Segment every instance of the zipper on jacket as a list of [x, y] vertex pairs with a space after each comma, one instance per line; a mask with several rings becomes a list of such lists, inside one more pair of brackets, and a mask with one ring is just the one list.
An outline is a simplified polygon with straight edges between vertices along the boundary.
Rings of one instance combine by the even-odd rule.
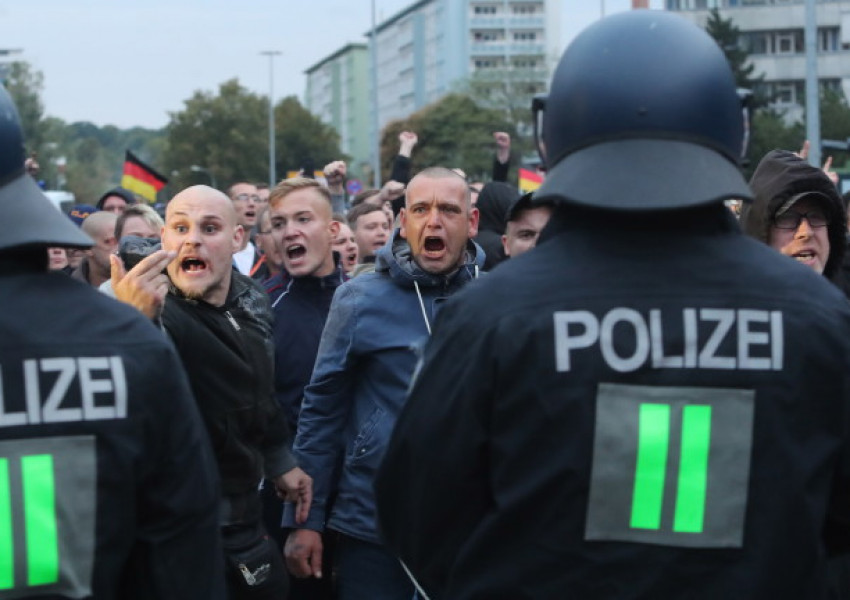
[[236, 331], [240, 331], [242, 329], [241, 328], [238, 323], [229, 311], [225, 310], [224, 314], [226, 317], [230, 322]]

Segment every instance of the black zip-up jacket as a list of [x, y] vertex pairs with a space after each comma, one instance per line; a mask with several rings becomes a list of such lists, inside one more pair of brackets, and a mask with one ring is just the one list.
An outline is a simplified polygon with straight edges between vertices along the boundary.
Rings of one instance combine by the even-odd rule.
[[289, 452], [289, 434], [283, 414], [273, 397], [273, 352], [271, 338], [271, 318], [268, 297], [254, 282], [234, 269], [227, 298], [223, 306], [217, 307], [204, 302], [185, 298], [173, 286], [167, 297], [162, 316], [163, 325], [174, 342], [184, 365], [212, 444], [221, 477], [222, 490], [225, 495], [252, 494], [263, 477], [273, 478], [293, 468], [295, 464]]
[[389, 546], [397, 552], [432, 600], [505, 599], [810, 599], [826, 598], [826, 553], [849, 550], [848, 400], [850, 396], [850, 307], [838, 289], [811, 269], [777, 255], [776, 251], [742, 234], [729, 211], [719, 204], [704, 208], [644, 214], [558, 208], [536, 249], [511, 260], [449, 300], [441, 311], [376, 482], [379, 524]]
[[324, 277], [311, 276], [294, 278], [284, 272], [270, 279], [264, 286], [270, 297], [274, 316], [273, 335], [275, 350], [275, 397], [284, 411], [290, 431], [297, 432], [297, 422], [305, 387], [310, 381], [321, 336], [335, 291], [347, 278], [340, 266], [335, 253], [336, 267], [334, 272]]
[[224, 580], [218, 518], [218, 480], [211, 450], [186, 378], [172, 344], [138, 312], [61, 273], [11, 272], [0, 258], [0, 508], [0, 573], [0, 596], [113, 600], [152, 598], [174, 600], [224, 598]]

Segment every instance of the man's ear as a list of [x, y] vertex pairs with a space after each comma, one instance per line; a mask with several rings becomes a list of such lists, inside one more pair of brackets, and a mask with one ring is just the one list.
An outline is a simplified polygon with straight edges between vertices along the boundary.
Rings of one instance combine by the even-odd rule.
[[332, 239], [336, 237], [339, 233], [341, 228], [339, 221], [331, 220], [329, 226], [329, 231]]
[[239, 251], [241, 247], [243, 239], [246, 234], [244, 229], [242, 225], [238, 225], [234, 228], [233, 237], [233, 254]]
[[406, 221], [407, 219], [406, 214], [406, 210], [403, 206], [399, 213], [399, 217], [400, 229], [399, 233], [402, 238], [407, 239], [406, 232]]
[[510, 252], [509, 247], [507, 243], [507, 235], [502, 235], [501, 237], [501, 241], [503, 248], [504, 254], [509, 257], [510, 256]]
[[476, 237], [478, 232], [478, 227], [480, 214], [478, 209], [474, 207], [470, 208], [469, 221], [469, 226], [468, 237], [471, 239]]

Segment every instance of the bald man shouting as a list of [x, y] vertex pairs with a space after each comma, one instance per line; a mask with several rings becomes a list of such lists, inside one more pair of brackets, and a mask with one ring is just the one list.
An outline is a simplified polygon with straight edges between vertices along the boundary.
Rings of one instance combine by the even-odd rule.
[[273, 396], [273, 360], [271, 338], [271, 313], [268, 298], [252, 281], [232, 268], [232, 255], [240, 246], [245, 232], [239, 224], [231, 200], [221, 192], [206, 186], [193, 186], [177, 194], [168, 205], [161, 238], [163, 248], [126, 273], [117, 257], [112, 258], [112, 279], [117, 298], [135, 306], [148, 316], [160, 320], [179, 352], [214, 448], [221, 481], [221, 519], [230, 599], [285, 598], [289, 582], [279, 553], [263, 530], [257, 485], [264, 476], [274, 482], [279, 494], [296, 502], [302, 519], [306, 519], [312, 494], [312, 480], [298, 468], [289, 452], [289, 435], [282, 411]]

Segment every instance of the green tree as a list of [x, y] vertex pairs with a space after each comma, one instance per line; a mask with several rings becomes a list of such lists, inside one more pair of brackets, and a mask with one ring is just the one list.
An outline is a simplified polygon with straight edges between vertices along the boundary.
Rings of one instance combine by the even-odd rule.
[[805, 139], [804, 127], [798, 122], [789, 126], [785, 121], [784, 115], [775, 109], [767, 108], [760, 108], [754, 112], [750, 128], [751, 134], [747, 156], [747, 163], [744, 168], [744, 174], [749, 179], [760, 161], [767, 153], [775, 149], [781, 149], [797, 151], [801, 148]]
[[206, 168], [216, 179], [220, 185], [226, 185], [237, 179], [261, 180], [266, 170], [263, 135], [266, 131], [265, 104], [262, 98], [241, 86], [235, 78], [221, 84], [217, 95], [197, 90], [190, 99], [185, 101], [185, 107], [182, 111], [170, 114], [170, 123], [166, 127], [168, 143], [163, 156], [167, 172], [177, 171], [174, 183], [180, 188], [196, 183], [209, 183], [204, 173], [191, 172], [190, 167], [196, 165]]
[[[208, 174], [189, 170], [192, 165], [202, 166], [211, 173], [220, 187], [224, 187], [237, 180], [264, 181], [268, 180], [268, 101], [266, 97], [252, 93], [233, 79], [220, 85], [217, 95], [199, 90], [186, 102], [184, 110], [170, 114], [170, 121], [166, 129], [167, 142], [162, 155], [165, 173], [176, 173], [172, 187], [176, 190], [191, 184], [210, 183]], [[276, 172], [283, 178], [287, 170], [296, 170], [306, 158], [312, 159], [318, 168], [342, 155], [339, 149], [339, 138], [333, 129], [323, 124], [303, 107], [295, 97], [286, 97], [275, 106]]]
[[44, 141], [44, 108], [41, 96], [43, 85], [43, 76], [41, 72], [32, 70], [29, 64], [25, 62], [17, 61], [9, 64], [4, 84], [18, 110], [24, 135], [25, 142], [29, 151], [38, 151]]
[[[846, 142], [850, 139], [850, 106], [844, 94], [839, 90], [827, 90], [822, 91], [820, 101], [820, 112], [821, 136], [823, 140], [832, 140]], [[850, 169], [850, 150], [823, 149], [823, 157], [833, 156], [833, 168], [847, 173]]]
[[[276, 152], [276, 172], [281, 180], [288, 171], [296, 171], [308, 162], [312, 162], [315, 168], [320, 170], [325, 165], [335, 160], [348, 160], [349, 158], [341, 153], [339, 135], [333, 127], [322, 122], [304, 107], [294, 95], [284, 98], [275, 106]], [[258, 181], [264, 181], [268, 176], [264, 174]]]
[[482, 69], [475, 72], [458, 86], [458, 92], [470, 97], [478, 105], [501, 113], [503, 118], [516, 133], [512, 140], [512, 152], [514, 159], [535, 153], [532, 124], [531, 102], [534, 95], [545, 92], [545, 82], [550, 78], [546, 68], [522, 68]]
[[394, 157], [398, 151], [398, 134], [405, 129], [417, 132], [419, 141], [412, 155], [412, 168], [414, 172], [429, 166], [440, 165], [452, 168], [459, 167], [465, 171], [470, 180], [490, 180], [494, 148], [492, 131], [505, 131], [515, 138], [516, 132], [512, 124], [508, 122], [502, 111], [481, 107], [469, 97], [461, 94], [451, 94], [413, 114], [408, 119], [390, 122], [383, 131], [381, 146], [381, 161], [384, 180], [388, 179]]
[[[731, 18], [725, 20], [715, 6], [709, 13], [705, 29], [715, 40], [725, 55], [734, 75], [737, 87], [750, 89], [757, 93], [759, 85], [763, 80], [763, 74], [755, 75], [755, 67], [749, 60], [749, 55], [740, 43], [740, 30]], [[756, 98], [756, 105], [764, 105], [763, 98]]]

